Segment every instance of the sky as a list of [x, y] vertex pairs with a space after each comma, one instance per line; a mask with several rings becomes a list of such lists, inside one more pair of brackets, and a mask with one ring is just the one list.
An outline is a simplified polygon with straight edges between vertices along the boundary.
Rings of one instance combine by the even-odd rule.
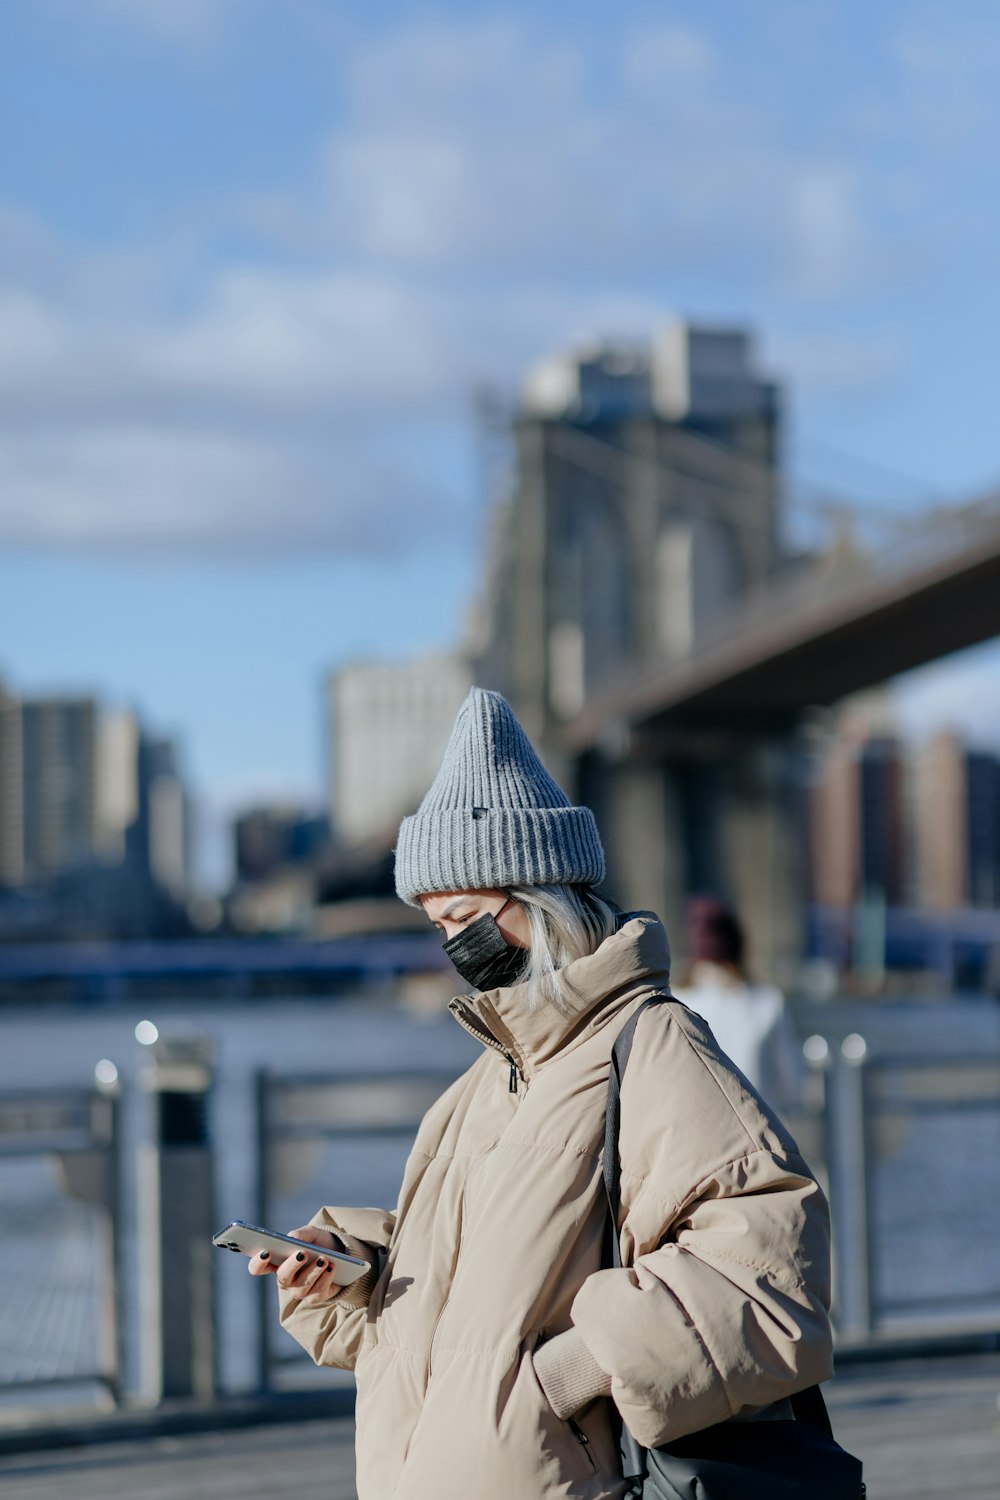
[[[786, 387], [788, 468], [807, 482], [906, 510], [1000, 484], [997, 412], [1000, 34], [993, 1], [779, 0], [537, 5], [328, 3], [324, 0], [4, 0], [0, 10], [0, 676], [18, 692], [89, 691], [137, 707], [151, 728], [177, 735], [206, 820], [207, 867], [219, 875], [225, 817], [259, 795], [321, 801], [324, 773], [323, 676], [358, 657], [397, 659], [455, 644], [478, 583], [484, 499], [472, 405], [484, 384], [510, 394], [535, 359], [595, 337], [646, 338], [674, 315], [754, 329], [761, 363]], [[1000, 744], [995, 646], [926, 669], [902, 684], [902, 714], [916, 729], [946, 721]]]

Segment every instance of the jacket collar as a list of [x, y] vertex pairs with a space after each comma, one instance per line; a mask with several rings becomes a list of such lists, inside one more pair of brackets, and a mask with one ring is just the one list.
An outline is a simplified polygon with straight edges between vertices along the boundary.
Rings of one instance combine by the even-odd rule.
[[670, 951], [665, 929], [654, 913], [636, 912], [621, 917], [617, 931], [606, 939], [593, 954], [573, 961], [555, 975], [561, 1005], [543, 1002], [530, 1009], [527, 984], [452, 999], [449, 1008], [457, 1020], [485, 1044], [505, 1054], [524, 1076], [571, 1044], [589, 1027], [609, 1022], [628, 1001], [647, 989], [669, 988]]

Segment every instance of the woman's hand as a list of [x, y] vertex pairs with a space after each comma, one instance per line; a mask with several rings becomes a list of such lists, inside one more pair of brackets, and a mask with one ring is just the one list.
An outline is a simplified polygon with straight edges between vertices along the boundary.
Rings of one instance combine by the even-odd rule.
[[[342, 1290], [333, 1279], [332, 1269], [322, 1256], [318, 1258], [300, 1252], [292, 1254], [279, 1265], [274, 1265], [269, 1251], [263, 1251], [251, 1258], [248, 1267], [250, 1274], [257, 1276], [274, 1273], [280, 1287], [307, 1306], [314, 1306], [328, 1301]], [[338, 1243], [331, 1232], [308, 1224], [289, 1231], [292, 1237], [327, 1250], [339, 1249]]]

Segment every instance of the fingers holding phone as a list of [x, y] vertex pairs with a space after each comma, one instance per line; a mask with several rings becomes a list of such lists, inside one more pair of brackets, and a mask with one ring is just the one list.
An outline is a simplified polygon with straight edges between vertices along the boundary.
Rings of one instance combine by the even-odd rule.
[[[251, 1275], [275, 1274], [281, 1288], [304, 1301], [315, 1302], [328, 1300], [342, 1289], [334, 1280], [333, 1268], [323, 1257], [302, 1251], [278, 1263], [274, 1260], [271, 1251], [264, 1250], [251, 1257], [247, 1266]], [[322, 1250], [333, 1250], [339, 1247], [329, 1231], [308, 1225], [289, 1231], [291, 1237]]]

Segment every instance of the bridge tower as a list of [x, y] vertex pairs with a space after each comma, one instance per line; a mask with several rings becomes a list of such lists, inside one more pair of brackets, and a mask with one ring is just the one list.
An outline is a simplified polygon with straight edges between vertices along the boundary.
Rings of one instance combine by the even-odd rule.
[[567, 752], [565, 731], [587, 703], [644, 674], [688, 659], [737, 601], [783, 569], [777, 473], [780, 440], [780, 391], [759, 370], [747, 331], [675, 324], [646, 346], [603, 345], [547, 360], [530, 372], [511, 424], [517, 476], [510, 495], [495, 511], [476, 657], [476, 681], [504, 692], [557, 775], [596, 808], [609, 850], [609, 890], [628, 905], [658, 905], [676, 932], [686, 893], [707, 887], [731, 898], [747, 920], [762, 960], [797, 944], [795, 933], [776, 928], [776, 913], [799, 908], [790, 891], [762, 887], [761, 868], [794, 869], [787, 746], [686, 736], [640, 747], [610, 722], [602, 745], [581, 759]]

